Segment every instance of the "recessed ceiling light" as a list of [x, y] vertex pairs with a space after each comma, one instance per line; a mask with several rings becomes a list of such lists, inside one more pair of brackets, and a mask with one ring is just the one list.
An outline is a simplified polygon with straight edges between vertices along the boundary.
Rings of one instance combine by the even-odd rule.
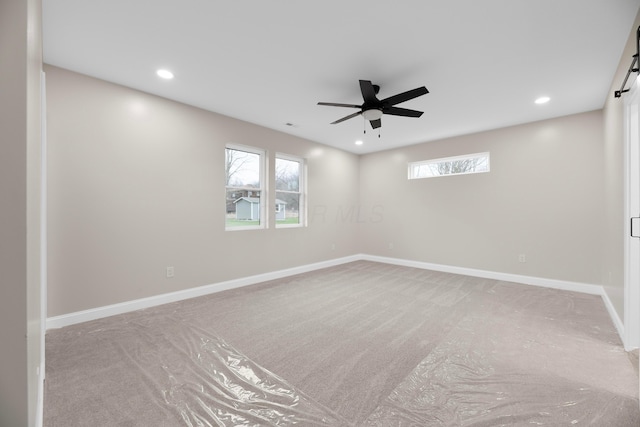
[[362, 140], [359, 140], [355, 141], [355, 144], [358, 145], [362, 145], [363, 143], [363, 141]]
[[170, 79], [174, 78], [174, 74], [170, 71], [165, 69], [161, 69], [157, 70], [157, 75], [162, 78], [165, 79]]
[[550, 101], [550, 97], [546, 96], [544, 96], [537, 98], [535, 101], [536, 104], [544, 104]]

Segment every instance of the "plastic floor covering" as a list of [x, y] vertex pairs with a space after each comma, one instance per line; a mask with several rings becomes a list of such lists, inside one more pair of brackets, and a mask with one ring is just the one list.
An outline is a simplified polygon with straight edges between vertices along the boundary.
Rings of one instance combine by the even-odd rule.
[[620, 342], [600, 297], [450, 274], [362, 261], [247, 287], [49, 331], [46, 338], [45, 426], [422, 426], [640, 426], [638, 376]]

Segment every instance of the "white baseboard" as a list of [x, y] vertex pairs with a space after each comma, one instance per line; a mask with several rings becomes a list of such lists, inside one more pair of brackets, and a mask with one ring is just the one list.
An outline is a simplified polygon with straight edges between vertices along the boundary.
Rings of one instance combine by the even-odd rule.
[[626, 350], [628, 351], [634, 348], [629, 348], [625, 340], [625, 333], [624, 324], [614, 307], [612, 302], [603, 287], [603, 292], [601, 296], [612, 321]]
[[602, 286], [598, 285], [566, 281], [505, 273], [460, 267], [422, 262], [402, 259], [361, 254], [360, 259], [364, 260], [417, 268], [445, 272], [456, 274], [485, 278], [517, 283], [557, 289], [597, 295], [603, 295], [604, 291]]
[[355, 255], [277, 271], [236, 279], [198, 287], [120, 303], [47, 318], [46, 326], [47, 330], [58, 328], [142, 309], [210, 294], [246, 286], [325, 268], [336, 266], [361, 259], [359, 255]]
[[155, 296], [68, 314], [47, 318], [47, 329], [53, 329], [124, 313], [232, 289], [335, 266], [351, 262], [362, 260], [451, 273], [556, 289], [583, 293], [601, 296], [622, 341], [624, 344], [624, 326], [603, 287], [598, 285], [497, 272], [394, 258], [363, 254], [357, 254], [350, 256], [296, 267], [227, 281]]

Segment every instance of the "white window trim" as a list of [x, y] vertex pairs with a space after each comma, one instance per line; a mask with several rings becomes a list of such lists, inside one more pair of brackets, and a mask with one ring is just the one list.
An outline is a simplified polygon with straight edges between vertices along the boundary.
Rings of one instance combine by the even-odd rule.
[[[408, 163], [407, 171], [409, 180], [443, 177], [449, 176], [473, 174], [490, 172], [490, 152], [480, 152], [471, 154], [456, 156], [426, 160]], [[414, 176], [413, 171], [415, 167], [426, 166], [434, 164], [443, 163], [476, 158], [480, 158], [485, 156], [487, 160], [487, 169], [482, 171], [473, 171], [453, 173], [440, 175], [420, 176]]]
[[[225, 145], [225, 158], [227, 149], [237, 150], [259, 155], [260, 156], [259, 171], [259, 177], [261, 185], [259, 189], [252, 187], [238, 187], [234, 186], [230, 187], [225, 184], [225, 198], [228, 188], [251, 191], [260, 191], [260, 221], [259, 225], [229, 227], [226, 223], [226, 203], [224, 207], [225, 211], [225, 231], [259, 230], [268, 228], [269, 219], [267, 206], [268, 202], [268, 195], [267, 186], [268, 182], [266, 180], [268, 165], [267, 151], [259, 148], [237, 144], [229, 143]], [[226, 182], [226, 175], [227, 171], [223, 169], [224, 177], [224, 182]]]
[[[276, 220], [275, 225], [276, 228], [296, 228], [305, 227], [307, 223], [307, 209], [306, 196], [307, 192], [306, 181], [306, 171], [307, 173], [306, 159], [288, 154], [277, 152], [275, 155], [275, 162], [278, 159], [293, 161], [300, 163], [299, 184], [299, 191], [296, 192], [292, 191], [280, 190], [274, 189], [274, 193], [277, 199], [277, 193], [292, 193], [299, 194], [299, 222], [296, 224], [278, 224]], [[275, 163], [274, 165], [274, 171], [275, 169]], [[275, 182], [273, 187], [275, 188]]]

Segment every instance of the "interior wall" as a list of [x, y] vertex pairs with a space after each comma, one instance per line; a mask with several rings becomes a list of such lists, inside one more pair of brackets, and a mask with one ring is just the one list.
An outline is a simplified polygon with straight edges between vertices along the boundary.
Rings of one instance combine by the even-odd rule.
[[0, 306], [0, 379], [0, 426], [35, 426], [39, 419], [38, 393], [41, 382], [38, 370], [41, 364], [40, 327], [40, 286], [39, 251], [40, 231], [39, 227], [40, 145], [40, 74], [42, 67], [41, 18], [41, 2], [37, 0], [0, 2], [0, 61], [3, 65], [0, 83], [0, 128], [3, 132], [0, 147], [0, 198], [2, 205], [0, 212], [0, 270], [2, 274]]
[[[640, 24], [640, 12], [634, 23], [607, 96], [603, 110], [604, 120], [604, 146], [603, 150], [604, 166], [605, 206], [605, 235], [603, 257], [602, 282], [608, 295], [620, 318], [624, 321], [624, 223], [626, 215], [624, 211], [624, 132], [624, 100], [614, 97], [614, 91], [619, 90], [631, 63], [632, 57], [636, 52], [636, 32]], [[636, 75], [634, 72], [630, 77], [627, 87], [631, 84]]]
[[[360, 252], [465, 267], [604, 285], [619, 316], [623, 319], [622, 102], [608, 96], [603, 112], [589, 113], [439, 141], [358, 157], [335, 149], [53, 67], [46, 66], [49, 77], [50, 209], [50, 287], [49, 315], [54, 316], [85, 309], [304, 264]], [[221, 160], [226, 141], [268, 148], [272, 161], [275, 150], [309, 158], [309, 228], [299, 229], [225, 232], [218, 202], [223, 196]], [[490, 150], [493, 170], [489, 174], [406, 181], [406, 162]], [[626, 73], [640, 19], [636, 20], [610, 93]], [[176, 267], [176, 277], [170, 280], [163, 276], [168, 265]], [[518, 254], [526, 255], [526, 263], [518, 263]], [[576, 163], [574, 153], [581, 153]]]
[[[376, 213], [360, 224], [360, 240], [362, 251], [371, 254], [438, 264], [593, 284], [600, 284], [603, 235], [602, 231], [603, 217], [602, 111], [597, 111], [431, 142], [362, 156], [360, 164], [360, 189], [362, 210]], [[491, 169], [489, 173], [450, 176], [412, 180], [407, 180], [407, 163], [412, 162], [489, 151]], [[526, 262], [519, 262], [519, 254], [524, 254]]]
[[[602, 150], [602, 112], [592, 112], [360, 156], [51, 66], [46, 66], [48, 85], [49, 194], [49, 316], [54, 316], [359, 253], [586, 283], [601, 283], [604, 201]], [[225, 232], [222, 201], [224, 197], [224, 146], [227, 142], [267, 148], [272, 161], [276, 151], [308, 158], [309, 228]], [[483, 151], [491, 152], [491, 173], [407, 181], [407, 162]], [[165, 277], [165, 267], [174, 265], [176, 274], [171, 280]], [[526, 256], [525, 264], [518, 261], [520, 253]]]
[[[55, 316], [209, 284], [298, 266], [354, 254], [357, 250], [357, 232], [348, 219], [336, 213], [348, 209], [358, 201], [358, 156], [292, 136], [51, 66], [45, 66], [47, 77], [48, 131], [48, 245], [48, 315]], [[273, 217], [269, 228], [264, 230], [225, 231], [225, 196], [224, 149], [226, 143], [241, 144], [267, 149], [271, 166], [276, 151], [306, 158], [308, 166], [308, 228], [273, 229]], [[175, 278], [165, 278], [166, 266], [175, 267]]]

